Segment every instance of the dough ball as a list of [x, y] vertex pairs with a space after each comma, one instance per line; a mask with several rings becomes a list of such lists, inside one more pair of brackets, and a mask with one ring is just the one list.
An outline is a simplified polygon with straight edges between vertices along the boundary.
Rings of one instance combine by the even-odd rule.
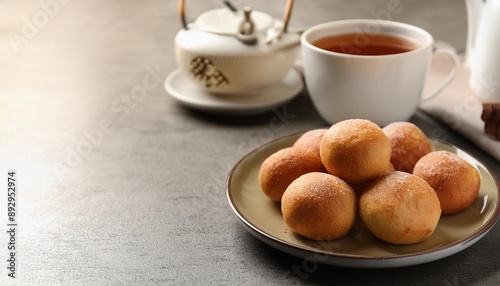
[[350, 183], [359, 183], [376, 178], [384, 174], [390, 162], [391, 150], [390, 142], [380, 127], [371, 121], [360, 119], [350, 119], [336, 123], [326, 132], [321, 141], [320, 150], [320, 156], [322, 161], [328, 172]]
[[435, 190], [440, 201], [443, 215], [455, 214], [467, 208], [473, 203], [477, 196], [481, 185], [480, 173], [469, 163], [455, 154], [447, 151], [435, 151], [421, 158], [415, 166], [413, 173], [428, 182], [431, 187]]
[[327, 129], [315, 129], [309, 131], [305, 133], [297, 139], [293, 146], [294, 147], [296, 147], [306, 149], [311, 151], [319, 156], [320, 156], [320, 144], [321, 140], [326, 132], [329, 130]]
[[411, 244], [420, 242], [430, 237], [436, 228], [440, 218], [441, 212], [439, 200], [434, 190], [421, 178], [405, 172], [396, 171], [378, 179], [361, 194], [359, 203], [360, 217], [373, 234], [380, 239], [393, 244]]
[[349, 185], [344, 181], [330, 174], [313, 172], [303, 175], [291, 183], [288, 187], [283, 196], [281, 207], [284, 219], [289, 228], [298, 234], [311, 239], [320, 240], [329, 240], [338, 238], [343, 236], [349, 232], [353, 225], [357, 214], [357, 201], [355, 193]]
[[[371, 180], [365, 181], [360, 183], [352, 184], [353, 183], [350, 184], [352, 188], [353, 188], [357, 195], [359, 195], [369, 186], [377, 179], [373, 179]], [[383, 175], [389, 174], [395, 171], [395, 169], [391, 163], [390, 162], [387, 168]]]
[[408, 122], [396, 122], [385, 126], [382, 130], [391, 142], [391, 162], [396, 170], [412, 173], [414, 167], [418, 160], [425, 155], [432, 152], [432, 147], [425, 134], [415, 124]]
[[259, 183], [264, 193], [273, 201], [280, 202], [283, 194], [290, 183], [301, 175], [311, 172], [320, 172], [325, 171], [320, 158], [310, 151], [299, 148], [289, 147], [280, 150], [268, 157], [261, 166], [259, 172]]

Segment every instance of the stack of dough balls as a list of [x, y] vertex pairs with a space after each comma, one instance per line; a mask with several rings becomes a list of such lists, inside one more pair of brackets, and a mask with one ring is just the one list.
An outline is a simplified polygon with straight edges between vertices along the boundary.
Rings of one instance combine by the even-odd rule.
[[478, 195], [480, 180], [477, 170], [467, 162], [456, 155], [446, 151], [433, 151], [430, 143], [424, 133], [414, 124], [406, 122], [398, 122], [387, 125], [383, 129], [371, 121], [360, 119], [350, 119], [336, 123], [328, 129], [317, 129], [304, 133], [292, 146], [280, 150], [268, 157], [263, 163], [259, 171], [259, 182], [263, 191], [271, 200], [281, 203], [281, 210], [287, 226], [297, 234], [315, 240], [327, 240], [340, 238], [348, 233], [353, 226], [358, 215], [363, 222], [375, 237], [392, 244], [412, 244], [420, 242], [430, 237], [436, 229], [441, 215], [457, 213], [470, 206]]

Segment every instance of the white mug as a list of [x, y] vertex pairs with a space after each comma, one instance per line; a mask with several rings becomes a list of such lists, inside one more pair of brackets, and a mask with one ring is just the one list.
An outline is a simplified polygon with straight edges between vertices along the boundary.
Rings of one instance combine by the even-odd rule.
[[[433, 38], [426, 30], [410, 25], [392, 21], [362, 19], [360, 20], [344, 20], [325, 23], [306, 29], [301, 38], [301, 53], [306, 84], [313, 103], [320, 115], [331, 124], [350, 118], [361, 118], [370, 120], [381, 126], [398, 121], [406, 121], [410, 119], [422, 101], [435, 95], [453, 80], [459, 65], [459, 61], [455, 50], [450, 47], [435, 47]], [[432, 57], [435, 52], [441, 52], [449, 55], [454, 63], [454, 68], [450, 71], [449, 75], [437, 89], [429, 95], [423, 97], [422, 92]], [[407, 44], [411, 44], [410, 50], [402, 53], [392, 53], [380, 55], [360, 55], [345, 53], [345, 51], [362, 49], [371, 44], [378, 35], [388, 35], [404, 40]], [[316, 46], [318, 40], [326, 38], [351, 33], [355, 34], [353, 41], [341, 42], [344, 51], [331, 51]]]

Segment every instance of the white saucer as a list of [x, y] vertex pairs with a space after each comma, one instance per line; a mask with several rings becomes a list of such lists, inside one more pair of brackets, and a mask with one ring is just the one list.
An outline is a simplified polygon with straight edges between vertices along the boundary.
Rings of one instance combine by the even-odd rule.
[[246, 95], [236, 96], [215, 94], [204, 91], [195, 83], [178, 69], [168, 75], [165, 81], [165, 86], [166, 90], [172, 97], [185, 106], [206, 112], [228, 115], [248, 115], [262, 113], [272, 109], [272, 108], [283, 104], [297, 96], [303, 88], [304, 84], [301, 76], [294, 68], [289, 72], [279, 84], [269, 87], [251, 95]]

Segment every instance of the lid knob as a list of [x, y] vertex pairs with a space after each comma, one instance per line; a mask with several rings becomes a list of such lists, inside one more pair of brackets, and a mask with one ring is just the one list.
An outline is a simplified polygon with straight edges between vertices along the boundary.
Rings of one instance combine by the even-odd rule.
[[258, 39], [254, 32], [255, 26], [255, 24], [251, 17], [252, 9], [251, 7], [245, 6], [243, 9], [244, 17], [240, 23], [239, 26], [239, 30], [237, 36], [238, 39], [243, 43], [249, 45], [254, 45], [256, 44]]
[[254, 33], [255, 24], [251, 18], [252, 7], [246, 6], [243, 9], [244, 14], [244, 18], [241, 22], [239, 26], [239, 33], [243, 35], [250, 35]]

